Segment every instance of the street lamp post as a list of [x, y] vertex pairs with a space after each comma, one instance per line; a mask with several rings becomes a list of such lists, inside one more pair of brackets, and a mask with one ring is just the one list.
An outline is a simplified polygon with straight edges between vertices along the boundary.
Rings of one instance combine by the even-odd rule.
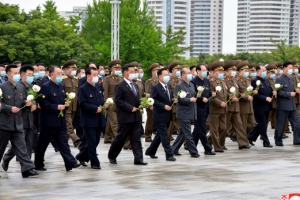
[[119, 7], [121, 3], [119, 0], [111, 0], [110, 2], [112, 6], [111, 24], [111, 60], [118, 59], [119, 59], [119, 15], [120, 17]]

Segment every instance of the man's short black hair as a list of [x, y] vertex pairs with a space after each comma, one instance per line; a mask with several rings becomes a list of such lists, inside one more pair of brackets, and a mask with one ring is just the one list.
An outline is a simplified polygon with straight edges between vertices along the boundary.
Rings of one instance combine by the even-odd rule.
[[21, 61], [15, 61], [11, 64], [17, 64], [15, 65], [20, 64], [21, 64]]
[[124, 73], [124, 71], [129, 71], [127, 70], [131, 67], [135, 67], [133, 64], [129, 63], [130, 64], [125, 64], [122, 68], [122, 73]]
[[96, 67], [88, 67], [88, 69], [87, 67], [85, 71], [86, 75], [91, 75], [91, 72], [94, 71], [98, 71]]
[[85, 70], [86, 69], [78, 68], [77, 69], [76, 75], [77, 74], [81, 72], [81, 70]]
[[34, 69], [32, 66], [33, 65], [26, 64], [28, 65], [23, 65], [20, 69], [20, 74], [25, 73], [26, 73], [27, 70], [32, 71], [33, 73]]
[[191, 65], [193, 66], [190, 66], [190, 70], [192, 70], [197, 67], [195, 65]]
[[55, 68], [61, 69], [61, 68], [55, 65], [54, 66], [50, 66], [48, 69], [50, 75], [51, 74], [55, 71]]
[[0, 64], [0, 68], [1, 67], [5, 68], [5, 65], [4, 64]]
[[97, 67], [98, 71], [101, 65], [102, 66], [103, 66], [104, 69], [104, 65], [102, 64], [98, 64]]
[[157, 71], [157, 76], [160, 76], [161, 75], [163, 71], [168, 71], [167, 68], [162, 68]]
[[263, 67], [266, 66], [262, 63], [258, 63], [256, 66], [256, 71], [260, 70], [263, 65]]
[[9, 64], [6, 68], [6, 73], [10, 72], [12, 68], [18, 68], [16, 64]]
[[96, 64], [94, 62], [90, 62], [86, 64], [85, 68], [87, 69], [91, 64]]
[[288, 65], [292, 65], [292, 62], [288, 61], [286, 61], [285, 63], [284, 61], [283, 68], [286, 68]]
[[44, 66], [45, 68], [45, 64], [43, 63], [38, 63], [35, 65], [40, 66]]

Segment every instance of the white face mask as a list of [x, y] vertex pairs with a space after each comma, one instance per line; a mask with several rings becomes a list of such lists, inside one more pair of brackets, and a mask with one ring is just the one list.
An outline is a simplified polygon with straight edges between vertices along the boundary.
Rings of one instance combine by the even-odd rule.
[[135, 74], [129, 74], [128, 80], [129, 79], [131, 81], [136, 77]]
[[98, 77], [93, 77], [92, 81], [93, 83], [97, 83], [99, 79]]

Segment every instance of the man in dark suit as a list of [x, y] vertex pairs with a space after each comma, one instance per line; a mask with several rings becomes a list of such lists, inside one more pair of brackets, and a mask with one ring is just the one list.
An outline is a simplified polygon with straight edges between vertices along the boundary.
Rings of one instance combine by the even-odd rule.
[[5, 67], [3, 64], [0, 64], [0, 84], [6, 82], [4, 78], [5, 78], [6, 74]]
[[[251, 85], [255, 90], [253, 92], [253, 104], [254, 116], [257, 123], [248, 135], [248, 139], [250, 144], [253, 144], [253, 141], [256, 141], [259, 135], [261, 135], [263, 142], [263, 146], [265, 147], [269, 147], [269, 148], [273, 147], [270, 143], [267, 134], [267, 129], [268, 119], [269, 113], [272, 108], [272, 88], [268, 80], [266, 79], [265, 78], [267, 74], [266, 68], [264, 65], [258, 64], [256, 67], [257, 77], [251, 81]], [[260, 82], [260, 85], [257, 85], [258, 82]], [[259, 90], [256, 90], [257, 86]]]
[[[101, 84], [97, 84], [98, 82], [98, 70], [94, 67], [88, 67], [86, 70], [87, 79], [87, 83], [83, 84], [80, 88], [78, 93], [79, 97], [78, 102], [81, 108], [81, 125], [83, 128], [84, 135], [87, 141], [87, 145], [86, 148], [81, 148], [79, 153], [76, 157], [81, 163], [85, 161], [86, 162], [91, 161], [91, 169], [101, 169], [99, 160], [97, 157], [97, 153], [96, 149], [100, 141], [101, 132], [102, 124], [102, 109], [99, 107], [104, 105], [104, 98], [103, 94], [104, 90]], [[105, 105], [106, 109], [108, 106], [106, 103]]]
[[37, 65], [39, 72], [39, 78], [35, 81], [37, 85], [39, 85], [41, 87], [43, 83], [42, 81], [46, 74], [46, 69], [44, 64], [42, 63], [38, 63], [35, 65]]
[[166, 154], [166, 160], [171, 161], [175, 161], [177, 160], [173, 157], [174, 153], [168, 141], [168, 137], [167, 132], [168, 128], [172, 115], [172, 110], [171, 106], [173, 101], [172, 99], [173, 95], [171, 86], [167, 84], [170, 79], [167, 69], [163, 68], [158, 70], [157, 73], [159, 81], [160, 82], [152, 87], [150, 96], [154, 99], [154, 102], [152, 116], [154, 122], [157, 128], [157, 133], [150, 146], [144, 154], [149, 156], [154, 159], [158, 158], [155, 155], [161, 142]]
[[190, 69], [186, 68], [181, 68], [181, 77], [182, 81], [176, 85], [175, 90], [175, 96], [181, 91], [185, 91], [186, 95], [183, 99], [178, 94], [178, 99], [176, 115], [179, 121], [180, 125], [180, 135], [178, 135], [175, 141], [172, 146], [175, 155], [180, 155], [178, 151], [185, 139], [186, 141], [186, 146], [191, 156], [195, 158], [199, 157], [198, 151], [193, 138], [191, 134], [191, 123], [193, 120], [197, 120], [197, 116], [196, 93], [194, 84], [190, 82], [192, 79], [192, 75]]
[[195, 127], [193, 133], [192, 133], [195, 144], [197, 146], [199, 139], [200, 139], [205, 151], [205, 155], [215, 155], [215, 154], [212, 150], [212, 145], [207, 141], [206, 132], [206, 125], [207, 119], [209, 112], [209, 103], [208, 98], [212, 95], [210, 89], [210, 83], [208, 79], [206, 77], [208, 72], [206, 66], [203, 64], [201, 64], [196, 67], [197, 76], [191, 80], [195, 87], [195, 91], [197, 91], [197, 87], [202, 86], [204, 87], [204, 91], [200, 95], [197, 95], [197, 120], [194, 121]]
[[291, 62], [285, 62], [283, 65], [283, 74], [279, 76], [276, 80], [275, 84], [279, 84], [283, 87], [277, 91], [277, 101], [276, 124], [275, 133], [274, 137], [276, 146], [283, 146], [282, 138], [282, 134], [284, 130], [286, 120], [288, 118], [291, 124], [293, 130], [294, 138], [294, 145], [300, 145], [300, 121], [297, 110], [295, 102], [295, 97], [297, 93], [300, 94], [300, 89], [295, 86], [294, 85], [291, 75], [293, 72], [293, 67]]
[[[22, 111], [22, 116], [24, 131], [25, 142], [26, 144], [27, 155], [31, 158], [33, 142], [34, 133], [33, 130], [33, 116], [32, 112], [36, 109], [36, 105], [32, 103], [32, 106], [23, 108]], [[32, 88], [31, 84], [33, 79], [33, 67], [30, 65], [25, 65], [21, 67], [20, 72], [21, 76], [21, 80], [19, 83], [24, 86], [25, 90], [25, 96], [29, 95], [28, 94], [28, 90]], [[9, 163], [11, 160], [15, 155], [14, 151], [13, 150], [11, 146], [5, 154], [3, 158], [2, 168], [6, 171], [7, 171]]]
[[131, 64], [126, 64], [122, 69], [124, 76], [124, 80], [120, 82], [115, 85], [114, 99], [117, 110], [117, 116], [118, 128], [116, 137], [113, 141], [111, 145], [110, 149], [108, 153], [108, 157], [111, 164], [117, 164], [116, 159], [123, 147], [126, 139], [128, 135], [129, 135], [133, 153], [134, 155], [134, 165], [148, 165], [143, 160], [142, 144], [140, 138], [140, 131], [141, 127], [140, 124], [142, 120], [141, 112], [137, 110], [140, 104], [139, 99], [139, 95], [138, 86], [131, 81], [135, 78], [135, 67]]
[[19, 109], [25, 105], [27, 106], [31, 106], [33, 102], [26, 102], [26, 96], [25, 87], [18, 83], [20, 79], [19, 71], [17, 65], [12, 64], [6, 67], [6, 71], [9, 81], [6, 82], [0, 85], [0, 89], [2, 90], [2, 99], [0, 99], [1, 103], [0, 122], [0, 160], [1, 160], [9, 140], [11, 142], [13, 151], [16, 155], [21, 165], [21, 169], [23, 177], [34, 176], [39, 174], [33, 170], [35, 167], [27, 154], [25, 141], [24, 138], [23, 126], [22, 115], [22, 111]]
[[[39, 101], [41, 109], [41, 125], [40, 134], [36, 151], [35, 156], [35, 162], [36, 170], [46, 171], [46, 168], [44, 168], [44, 158], [45, 152], [49, 144], [52, 139], [54, 140], [60, 153], [64, 159], [66, 171], [69, 171], [80, 166], [75, 159], [71, 153], [68, 143], [66, 124], [65, 112], [65, 108], [69, 106], [65, 101], [66, 96], [65, 87], [61, 84], [62, 78], [62, 73], [60, 68], [56, 66], [52, 66], [49, 70], [49, 74], [51, 79], [50, 81], [42, 85], [40, 93], [45, 96], [44, 98], [40, 98]], [[61, 110], [63, 112], [63, 116], [59, 116]]]

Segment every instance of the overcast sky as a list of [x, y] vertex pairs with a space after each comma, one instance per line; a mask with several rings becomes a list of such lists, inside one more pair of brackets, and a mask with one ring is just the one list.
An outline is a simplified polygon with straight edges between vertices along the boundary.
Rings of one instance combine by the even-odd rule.
[[[224, 6], [224, 24], [223, 43], [223, 53], [235, 53], [236, 49], [236, 34], [237, 12], [237, 1], [239, 0], [225, 0], [223, 1], [227, 3]], [[60, 11], [72, 11], [73, 6], [86, 6], [88, 2], [89, 3], [93, 2], [93, 0], [53, 0], [56, 2], [57, 10]], [[34, 9], [39, 5], [40, 5], [44, 4], [45, 0], [1, 0], [2, 3], [17, 4], [19, 5], [20, 9], [25, 9], [23, 10], [28, 11]]]

